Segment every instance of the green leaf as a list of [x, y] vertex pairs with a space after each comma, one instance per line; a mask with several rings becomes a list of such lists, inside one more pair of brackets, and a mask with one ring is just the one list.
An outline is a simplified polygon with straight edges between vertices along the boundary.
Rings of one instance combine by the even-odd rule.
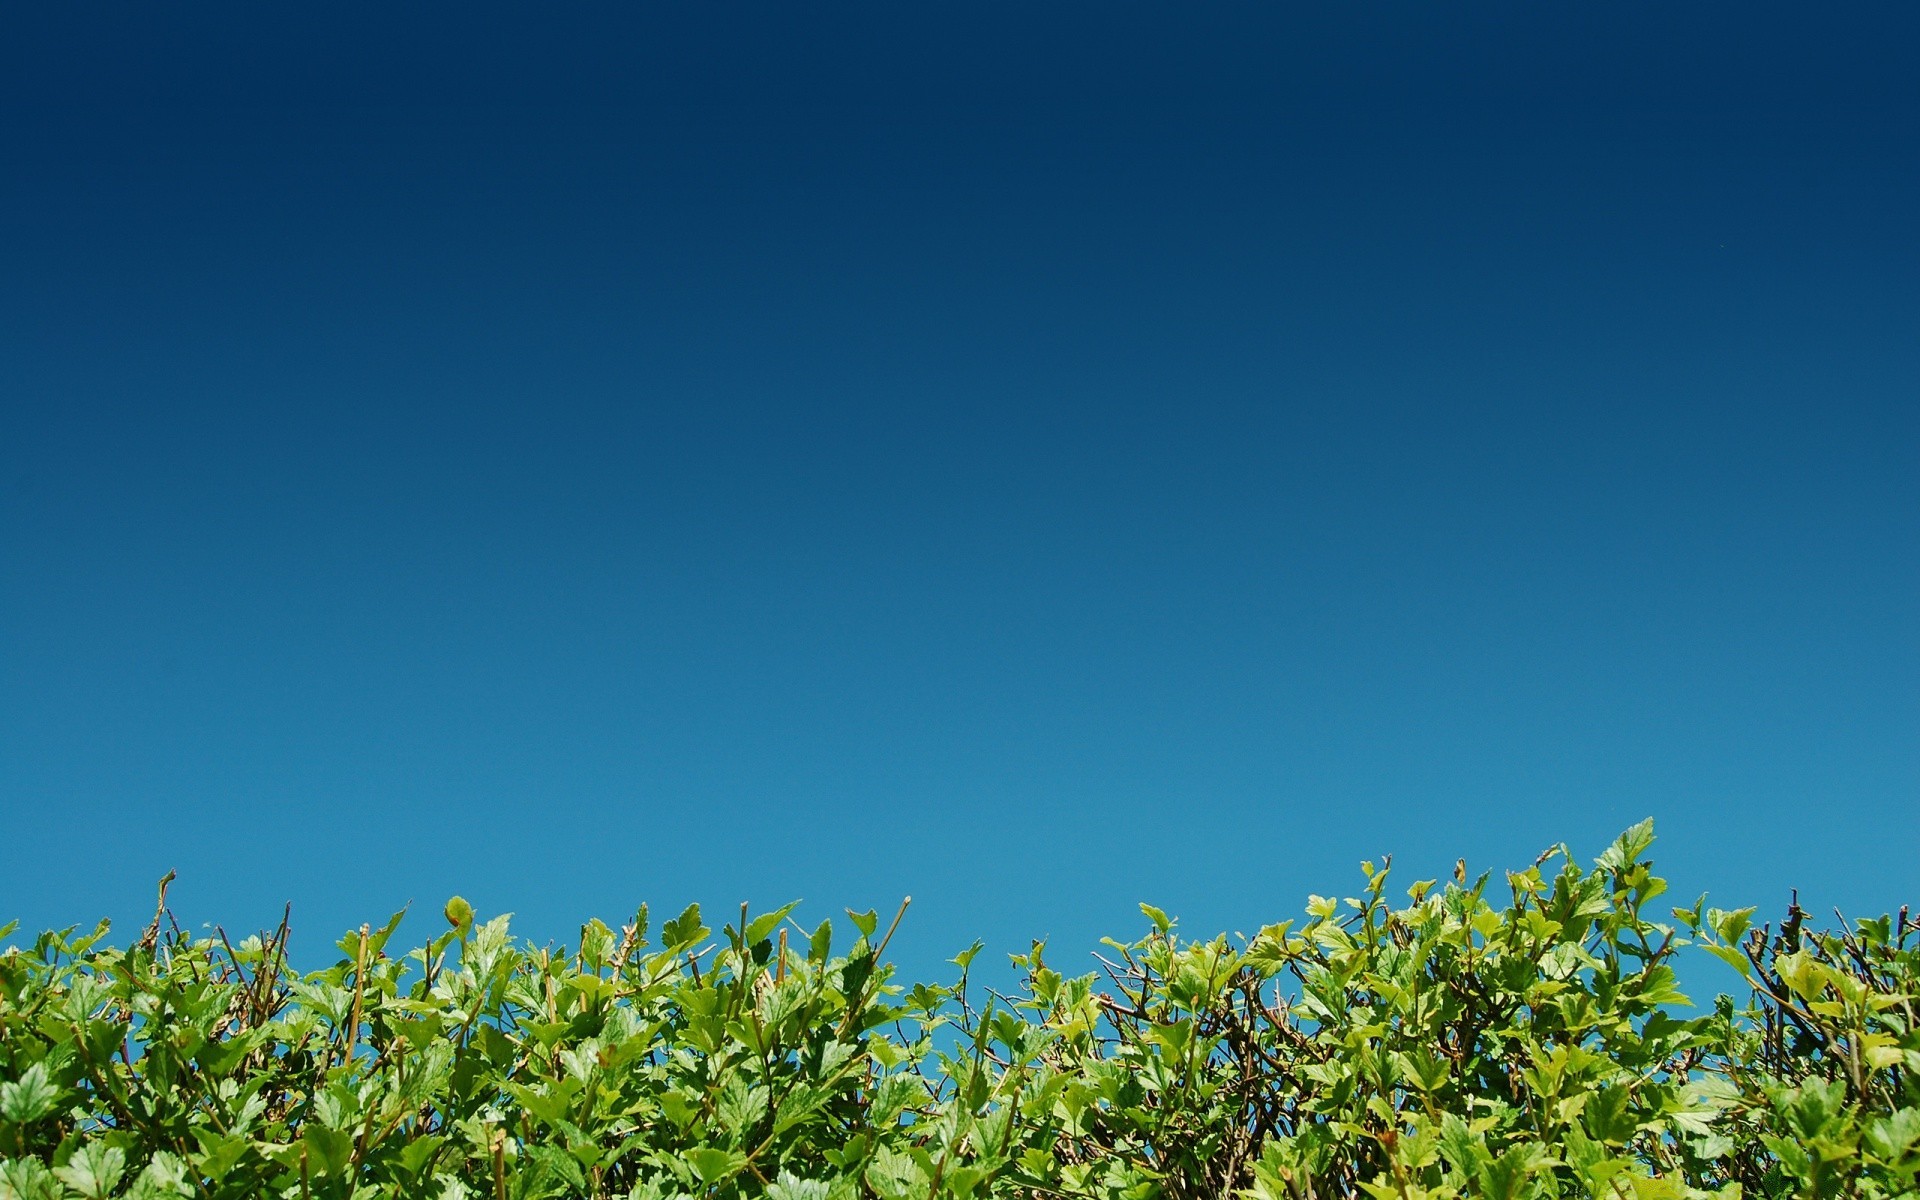
[[1650, 817], [1626, 830], [1601, 857], [1598, 861], [1600, 868], [1610, 870], [1624, 870], [1641, 861], [1655, 840], [1654, 820]]
[[399, 1158], [403, 1170], [409, 1174], [416, 1174], [423, 1170], [434, 1157], [444, 1143], [444, 1138], [429, 1134], [413, 1136], [401, 1150]]
[[222, 1178], [245, 1156], [249, 1148], [248, 1139], [243, 1136], [228, 1134], [224, 1135], [208, 1128], [197, 1128], [192, 1131], [202, 1150], [193, 1163], [197, 1171], [214, 1178]]
[[1520, 1200], [1527, 1194], [1529, 1177], [1538, 1168], [1542, 1153], [1538, 1147], [1524, 1144], [1515, 1146], [1477, 1171], [1480, 1195], [1486, 1200]]
[[1737, 943], [1749, 928], [1755, 909], [1751, 907], [1730, 911], [1725, 911], [1718, 909], [1709, 909], [1707, 913], [1708, 924], [1721, 939], [1730, 944]]
[[1448, 1061], [1424, 1048], [1417, 1048], [1411, 1052], [1395, 1056], [1402, 1070], [1421, 1091], [1429, 1093], [1436, 1092], [1447, 1083], [1450, 1072]]
[[662, 946], [671, 951], [677, 951], [692, 945], [711, 932], [702, 924], [700, 905], [693, 902], [679, 916], [665, 923], [661, 930]]
[[63, 1200], [65, 1190], [44, 1164], [34, 1159], [0, 1160], [0, 1200]]
[[768, 938], [779, 925], [798, 905], [800, 901], [793, 901], [777, 910], [752, 919], [745, 932], [745, 941], [748, 946], [754, 945]]
[[1878, 1157], [1887, 1163], [1898, 1163], [1920, 1140], [1920, 1108], [1903, 1108], [1889, 1116], [1877, 1119], [1868, 1126], [1865, 1132], [1865, 1140], [1870, 1150]]
[[128, 1200], [173, 1200], [177, 1197], [190, 1196], [193, 1190], [185, 1164], [178, 1156], [166, 1151], [156, 1151], [135, 1180], [127, 1195]]
[[309, 1123], [302, 1132], [301, 1139], [307, 1149], [310, 1168], [316, 1174], [334, 1174], [346, 1168], [352, 1154], [353, 1138], [347, 1132]]
[[802, 1179], [784, 1170], [775, 1182], [769, 1184], [766, 1189], [767, 1200], [827, 1200], [831, 1193], [830, 1185], [822, 1181]]
[[1751, 981], [1753, 977], [1751, 964], [1741, 952], [1728, 947], [1703, 943], [1699, 947], [1729, 965], [1745, 979]]
[[0, 1118], [18, 1124], [27, 1124], [52, 1114], [58, 1103], [60, 1091], [51, 1081], [45, 1062], [36, 1062], [27, 1068], [17, 1080], [0, 1084]]
[[451, 927], [457, 930], [464, 930], [470, 926], [474, 918], [474, 911], [469, 902], [459, 895], [455, 895], [446, 902], [443, 911], [445, 918]]
[[708, 1147], [687, 1151], [683, 1158], [703, 1183], [711, 1185], [723, 1182], [739, 1172], [746, 1164], [746, 1156], [740, 1152]]
[[125, 1171], [125, 1153], [120, 1148], [96, 1142], [81, 1146], [64, 1165], [54, 1169], [54, 1174], [86, 1200], [104, 1200], [111, 1195]]

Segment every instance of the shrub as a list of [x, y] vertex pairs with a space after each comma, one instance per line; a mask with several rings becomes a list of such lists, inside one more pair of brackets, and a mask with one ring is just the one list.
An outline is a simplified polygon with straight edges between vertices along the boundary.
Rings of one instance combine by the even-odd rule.
[[[334, 966], [304, 975], [287, 966], [287, 929], [241, 942], [184, 935], [164, 912], [125, 950], [104, 945], [106, 931], [48, 933], [0, 960], [0, 1199], [86, 1197], [580, 1197], [936, 1200], [984, 1196], [1275, 1200], [1733, 1196], [1912, 1196], [1920, 1163], [1920, 1036], [1914, 1024], [1920, 953], [1907, 912], [1822, 933], [1794, 906], [1777, 929], [1700, 904], [1652, 915], [1665, 886], [1645, 859], [1653, 831], [1641, 824], [1584, 870], [1558, 847], [1492, 890], [1489, 876], [1414, 883], [1400, 907], [1387, 898], [1388, 863], [1366, 865], [1360, 896], [1310, 899], [1304, 916], [1237, 939], [1186, 940], [1157, 908], [1139, 940], [1109, 943], [1096, 973], [1068, 978], [1046, 963], [1044, 945], [1016, 958], [1025, 986], [1011, 997], [969, 984], [970, 949], [953, 984], [896, 983], [875, 913], [852, 916], [854, 941], [837, 955], [831, 922], [806, 933], [786, 910], [740, 917], [714, 937], [696, 906], [653, 931], [644, 908], [620, 930], [589, 921], [573, 949], [516, 944], [503, 917], [481, 923], [461, 899], [447, 905], [448, 930], [414, 951], [387, 952], [400, 918], [346, 935]], [[1728, 961], [1751, 989], [1693, 1016], [1675, 970], [1690, 945]]]

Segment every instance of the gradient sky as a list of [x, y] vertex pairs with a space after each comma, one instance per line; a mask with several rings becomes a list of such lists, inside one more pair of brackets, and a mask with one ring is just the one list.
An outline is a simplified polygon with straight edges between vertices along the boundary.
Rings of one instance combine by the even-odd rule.
[[0, 908], [30, 929], [113, 916], [130, 938], [168, 868], [184, 924], [269, 925], [287, 900], [313, 955], [341, 929], [415, 901], [424, 937], [454, 891], [545, 939], [633, 907], [807, 901], [802, 918], [917, 898], [896, 948], [918, 974], [979, 936], [1001, 951], [1050, 933], [1069, 965], [1153, 900], [1202, 933], [1293, 916], [1308, 892], [1351, 893], [1361, 858], [1394, 851], [1410, 882], [1454, 862], [1516, 868], [1561, 839], [1589, 858], [1626, 824], [1652, 814], [1676, 893], [1777, 909], [1795, 885], [1811, 903], [1880, 911], [1920, 897], [1920, 8], [1904, 5], [382, 4], [170, 6], [11, 5], [0, 23]]

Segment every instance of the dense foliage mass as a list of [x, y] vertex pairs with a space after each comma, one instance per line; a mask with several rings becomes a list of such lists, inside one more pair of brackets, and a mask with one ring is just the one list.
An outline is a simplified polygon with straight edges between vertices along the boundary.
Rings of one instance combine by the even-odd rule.
[[[185, 936], [163, 915], [126, 950], [67, 931], [0, 957], [0, 1200], [78, 1197], [577, 1197], [939, 1200], [987, 1196], [1285, 1200], [1479, 1197], [1914, 1196], [1920, 1164], [1920, 942], [1906, 913], [1816, 933], [1796, 907], [1776, 929], [1703, 905], [1652, 913], [1664, 886], [1645, 861], [1652, 829], [1637, 826], [1585, 870], [1556, 848], [1491, 896], [1488, 878], [1415, 883], [1396, 907], [1377, 864], [1354, 899], [1311, 898], [1304, 916], [1237, 939], [1186, 940], [1151, 906], [1145, 937], [1111, 947], [1100, 972], [1069, 979], [1033, 951], [1016, 959], [1026, 983], [1012, 996], [968, 984], [969, 951], [952, 986], [894, 983], [874, 913], [853, 917], [854, 943], [836, 955], [830, 923], [807, 934], [783, 911], [739, 918], [715, 939], [694, 908], [652, 932], [644, 910], [619, 932], [593, 921], [570, 950], [515, 944], [504, 918], [478, 923], [463, 900], [447, 905], [448, 931], [408, 954], [388, 953], [397, 921], [346, 936], [336, 965], [304, 976], [286, 965], [286, 931], [238, 942]], [[1719, 956], [1743, 974], [1752, 994], [1694, 1011], [1678, 989], [1673, 965], [1688, 945]]]

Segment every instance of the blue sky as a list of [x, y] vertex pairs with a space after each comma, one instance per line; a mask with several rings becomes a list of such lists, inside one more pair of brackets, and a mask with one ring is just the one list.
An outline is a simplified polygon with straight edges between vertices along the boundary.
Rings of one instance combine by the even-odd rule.
[[1, 913], [31, 929], [110, 916], [135, 928], [168, 868], [183, 922], [270, 925], [288, 900], [310, 945], [413, 900], [427, 920], [453, 891], [545, 938], [650, 903], [916, 907], [896, 945], [916, 974], [980, 936], [1000, 950], [1051, 934], [1069, 961], [1154, 901], [1199, 930], [1251, 928], [1355, 883], [1359, 859], [1392, 851], [1411, 879], [1471, 862], [1513, 868], [1560, 839], [1585, 856], [1647, 814], [1678, 892], [1777, 909], [1788, 893], [1862, 912], [1920, 899], [1920, 339], [1920, 93], [1906, 58], [1920, 21], [1906, 6], [1174, 6], [338, 5], [303, 11], [115, 4], [13, 10], [0, 20], [0, 700]]

